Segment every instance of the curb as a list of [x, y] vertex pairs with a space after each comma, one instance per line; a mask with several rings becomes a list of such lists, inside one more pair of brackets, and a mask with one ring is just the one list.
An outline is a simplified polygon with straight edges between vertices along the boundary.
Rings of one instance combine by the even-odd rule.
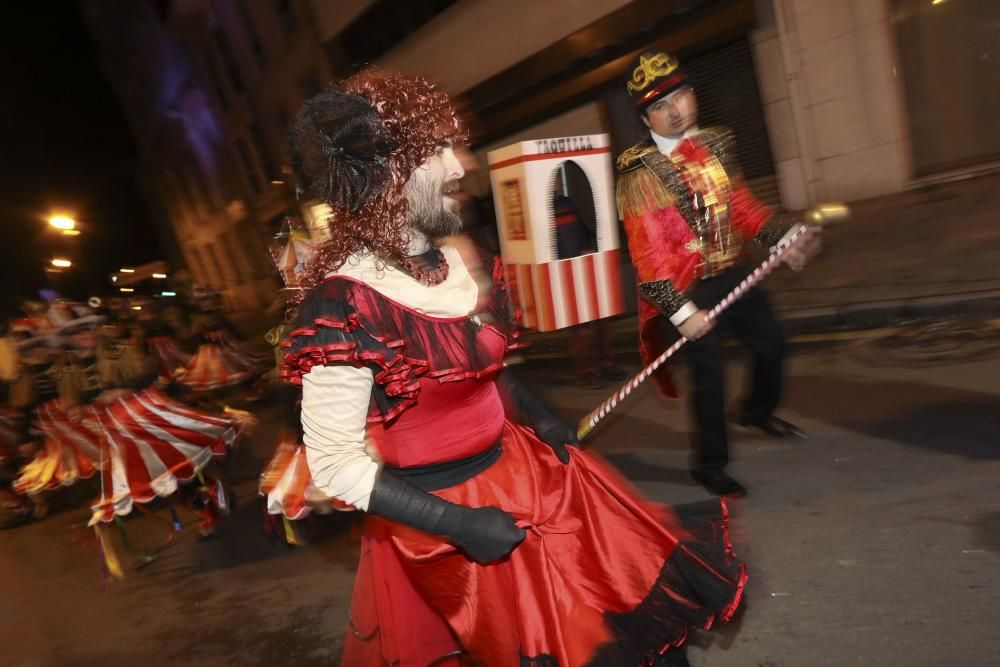
[[832, 330], [874, 328], [924, 318], [947, 317], [988, 314], [1000, 312], [1000, 290], [990, 290], [982, 292], [940, 295], [868, 302], [829, 307], [778, 312], [777, 317], [787, 334], [814, 333], [824, 330]]

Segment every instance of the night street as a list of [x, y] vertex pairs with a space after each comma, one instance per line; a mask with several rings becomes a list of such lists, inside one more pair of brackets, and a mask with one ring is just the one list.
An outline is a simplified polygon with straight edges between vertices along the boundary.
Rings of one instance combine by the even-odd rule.
[[[0, 111], [0, 657], [0, 667], [849, 667], [994, 667], [1000, 664], [1000, 115], [1000, 1], [938, 0], [77, 0], [58, 3], [4, 3]], [[667, 361], [680, 401], [648, 370]]]
[[[691, 664], [727, 667], [850, 665], [923, 666], [996, 664], [995, 602], [1000, 594], [1000, 348], [996, 343], [997, 321], [933, 325], [851, 334], [793, 345], [787, 396], [782, 413], [807, 430], [809, 439], [777, 442], [738, 432], [732, 471], [752, 492], [735, 510], [736, 549], [752, 568], [746, 610], [736, 621], [695, 637]], [[276, 432], [273, 407], [261, 410], [262, 422], [252, 441], [243, 443], [227, 465], [241, 504], [216, 539], [197, 541], [193, 515], [179, 509], [185, 528], [155, 562], [137, 571], [131, 558], [127, 579], [100, 589], [95, 546], [70, 527], [87, 519], [88, 492], [76, 486], [63, 493], [64, 507], [39, 522], [0, 533], [0, 569], [7, 593], [0, 599], [3, 665], [332, 665], [340, 651], [357, 552], [352, 515], [338, 515], [309, 521], [315, 543], [303, 548], [271, 545], [261, 532], [261, 513], [255, 497], [256, 477]], [[677, 503], [704, 498], [704, 492], [686, 477], [687, 428], [680, 402], [665, 407], [647, 386], [595, 439], [594, 447], [654, 499]], [[580, 417], [606, 395], [548, 383], [543, 391], [565, 416]], [[165, 523], [134, 512], [126, 522], [135, 550], [154, 549], [164, 539]], [[559, 380], [566, 368], [543, 361], [533, 364], [532, 380]]]

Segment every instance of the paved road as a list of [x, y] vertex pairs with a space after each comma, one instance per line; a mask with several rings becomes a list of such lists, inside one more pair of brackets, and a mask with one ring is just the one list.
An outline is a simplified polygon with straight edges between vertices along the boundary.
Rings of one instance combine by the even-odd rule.
[[[789, 393], [783, 414], [809, 431], [809, 439], [781, 443], [738, 433], [733, 471], [753, 492], [738, 508], [738, 550], [753, 568], [746, 613], [736, 622], [696, 637], [691, 663], [724, 667], [753, 667], [994, 665], [1000, 650], [995, 621], [1000, 577], [1000, 347], [975, 330], [941, 329], [829, 344], [799, 345], [790, 361]], [[270, 545], [260, 532], [260, 510], [252, 496], [256, 473], [274, 435], [273, 414], [266, 410], [259, 433], [237, 453], [229, 468], [243, 503], [215, 541], [195, 541], [192, 516], [181, 513], [189, 528], [157, 561], [104, 590], [98, 584], [93, 546], [73, 543], [72, 524], [86, 519], [84, 488], [69, 506], [39, 523], [0, 533], [0, 664], [24, 666], [73, 665], [322, 665], [334, 663], [339, 651], [356, 555], [352, 517], [343, 515], [313, 523], [314, 544], [304, 549]], [[598, 437], [594, 446], [656, 500], [683, 501], [704, 497], [686, 477], [687, 437], [682, 403], [666, 405], [645, 390]], [[545, 384], [544, 390], [563, 413], [577, 418], [602, 399], [602, 393]], [[164, 525], [146, 517], [128, 521], [129, 538], [140, 548], [153, 548], [164, 536]], [[534, 376], [550, 381], [564, 372], [559, 367], [536, 367]], [[742, 371], [734, 368], [731, 386], [739, 387]]]

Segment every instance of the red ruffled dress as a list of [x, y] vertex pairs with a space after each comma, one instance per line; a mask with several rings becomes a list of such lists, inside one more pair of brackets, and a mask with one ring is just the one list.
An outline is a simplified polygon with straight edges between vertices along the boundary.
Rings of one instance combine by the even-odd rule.
[[100, 496], [92, 505], [91, 525], [113, 521], [115, 517], [129, 514], [136, 503], [146, 504], [158, 497], [168, 497], [178, 490], [178, 485], [194, 481], [199, 475], [205, 501], [214, 509], [200, 512], [203, 530], [208, 531], [215, 523], [214, 510], [228, 511], [228, 504], [221, 482], [202, 473], [210, 462], [224, 457], [239, 435], [243, 425], [226, 415], [214, 415], [194, 409], [171, 399], [152, 386], [107, 402], [94, 402], [83, 413], [82, 424], [99, 436], [101, 480]]
[[43, 436], [43, 447], [20, 471], [14, 483], [15, 490], [19, 493], [32, 494], [56, 489], [62, 486], [68, 486], [80, 479], [89, 478], [95, 474], [100, 456], [100, 434], [82, 419], [82, 408], [74, 411], [71, 404], [60, 397], [41, 404], [36, 413], [37, 427]]
[[155, 362], [159, 373], [159, 377], [162, 382], [169, 382], [190, 363], [192, 355], [183, 352], [178, 346], [173, 335], [172, 329], [164, 322], [157, 320], [153, 320], [147, 325], [146, 342], [148, 352]]
[[202, 326], [204, 330], [202, 334], [203, 342], [184, 367], [174, 371], [173, 377], [175, 381], [196, 391], [206, 391], [230, 387], [247, 381], [259, 375], [258, 361], [231, 335], [218, 315], [206, 315], [207, 320]]
[[714, 500], [702, 507], [702, 515], [683, 518], [673, 509], [646, 501], [617, 473], [593, 454], [573, 447], [569, 464], [564, 466], [532, 430], [507, 419], [494, 381], [515, 338], [506, 316], [501, 285], [485, 309], [473, 317], [439, 318], [426, 316], [388, 298], [363, 282], [336, 275], [313, 290], [300, 307], [297, 327], [286, 342], [285, 375], [294, 382], [316, 365], [343, 364], [371, 367], [375, 377], [366, 432], [386, 464], [397, 467], [423, 466], [472, 457], [500, 444], [503, 453], [490, 467], [465, 482], [433, 493], [449, 501], [473, 507], [496, 506], [512, 514], [528, 536], [506, 559], [486, 565], [474, 563], [448, 541], [375, 516], [367, 516], [342, 665], [458, 665], [456, 656], [465, 654], [487, 665], [640, 665], [684, 642], [690, 628], [703, 628], [731, 617], [739, 603], [747, 577], [744, 565], [733, 557], [726, 534], [725, 506]]

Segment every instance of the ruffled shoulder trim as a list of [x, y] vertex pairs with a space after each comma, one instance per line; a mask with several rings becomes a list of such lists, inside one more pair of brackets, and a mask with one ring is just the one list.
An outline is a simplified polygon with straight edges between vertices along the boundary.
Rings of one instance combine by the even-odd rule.
[[414, 402], [419, 391], [419, 377], [427, 372], [428, 362], [406, 357], [402, 352], [404, 341], [396, 336], [379, 334], [370, 316], [358, 309], [356, 281], [342, 278], [333, 278], [318, 286], [304, 301], [291, 331], [281, 345], [285, 349], [280, 372], [281, 378], [301, 386], [303, 376], [316, 366], [340, 364], [372, 368], [377, 385], [368, 421], [390, 421]]
[[[478, 317], [432, 318], [401, 305], [362, 282], [343, 276], [333, 276], [315, 288], [304, 300], [287, 339], [281, 343], [284, 353], [280, 374], [286, 380], [298, 385], [313, 367], [340, 364], [372, 368], [376, 382], [368, 422], [391, 421], [416, 401], [422, 376], [448, 382], [486, 377], [501, 372], [503, 352], [516, 344], [516, 337], [506, 323], [487, 316], [484, 324]], [[500, 338], [499, 346], [481, 344], [480, 331], [487, 328]]]

